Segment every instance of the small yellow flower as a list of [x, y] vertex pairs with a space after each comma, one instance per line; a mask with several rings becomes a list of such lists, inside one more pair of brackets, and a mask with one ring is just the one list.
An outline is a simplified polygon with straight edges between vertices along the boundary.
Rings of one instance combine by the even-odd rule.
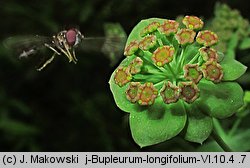
[[180, 82], [179, 85], [181, 98], [188, 103], [191, 103], [196, 100], [199, 96], [199, 90], [197, 86], [194, 82]]
[[128, 83], [132, 78], [132, 76], [129, 71], [131, 70], [127, 67], [123, 67], [121, 66], [119, 67], [118, 67], [115, 73], [114, 79], [116, 84], [120, 86], [121, 87]]
[[158, 31], [161, 33], [166, 35], [167, 36], [168, 36], [177, 32], [179, 25], [179, 23], [173, 20], [166, 20], [168, 21], [164, 21], [164, 23], [158, 27]]
[[214, 33], [214, 32], [207, 30], [203, 30], [205, 31], [200, 31], [197, 36], [196, 39], [197, 43], [198, 43], [207, 47], [207, 46], [211, 46], [216, 44], [218, 42], [218, 38], [217, 34]]
[[139, 43], [136, 41], [131, 41], [128, 46], [126, 46], [124, 53], [125, 56], [130, 56], [134, 54], [138, 49], [139, 47]]
[[177, 38], [178, 43], [182, 45], [189, 44], [193, 43], [194, 41], [195, 36], [196, 34], [193, 30], [189, 29], [183, 29], [179, 30], [175, 36], [176, 40]]
[[202, 72], [201, 72], [199, 67], [198, 64], [187, 64], [183, 67], [184, 73], [184, 78], [188, 80], [190, 80], [197, 84], [202, 78]]
[[147, 35], [149, 36], [145, 36], [139, 44], [139, 48], [143, 50], [148, 50], [154, 47], [154, 45], [155, 47], [157, 43], [156, 38], [156, 36], [154, 35]]
[[216, 50], [212, 48], [208, 47], [210, 48], [206, 47], [203, 47], [199, 49], [200, 54], [202, 57], [204, 61], [214, 60], [217, 61], [218, 59], [218, 54]]
[[142, 65], [143, 67], [143, 60], [139, 57], [137, 57], [134, 59], [133, 60], [130, 64], [129, 66], [130, 68], [130, 73], [133, 75], [139, 73], [141, 70]]
[[189, 29], [194, 30], [198, 30], [202, 29], [202, 28], [204, 24], [202, 20], [196, 16], [185, 16], [182, 22], [183, 22], [184, 25]]
[[160, 23], [158, 22], [153, 22], [151, 23], [141, 31], [140, 35], [143, 37], [146, 36], [146, 35], [151, 33], [157, 30], [157, 29], [160, 25]]
[[164, 84], [161, 90], [160, 95], [161, 95], [164, 102], [164, 103], [168, 104], [173, 103], [178, 101], [180, 95], [179, 91], [179, 87], [178, 87], [174, 85], [169, 81], [167, 82], [169, 83], [164, 83]]
[[149, 82], [148, 82], [144, 84], [139, 87], [138, 92], [138, 103], [141, 105], [151, 105], [153, 104], [156, 97], [157, 97], [158, 93], [157, 89], [154, 87], [153, 83]]
[[202, 66], [203, 70], [202, 71], [205, 78], [214, 82], [217, 83], [221, 81], [223, 77], [223, 73], [221, 65], [216, 62], [217, 61], [211, 60], [209, 61], [208, 61]]
[[174, 50], [175, 52], [174, 47], [170, 46], [164, 46], [157, 48], [154, 52], [152, 58], [153, 62], [158, 66], [163, 66], [163, 65], [172, 61], [174, 52]]
[[126, 97], [130, 102], [135, 103], [138, 99], [138, 90], [140, 86], [140, 82], [131, 82], [128, 87], [126, 91]]

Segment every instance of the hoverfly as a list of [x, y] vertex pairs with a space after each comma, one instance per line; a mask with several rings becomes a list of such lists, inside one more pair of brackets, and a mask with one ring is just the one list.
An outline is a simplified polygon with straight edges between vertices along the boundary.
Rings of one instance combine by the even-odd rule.
[[[37, 36], [23, 36], [17, 37], [19, 36], [7, 38], [4, 42], [5, 46], [12, 49], [17, 50], [20, 59], [29, 57], [36, 54], [40, 49], [45, 48], [50, 49], [53, 53], [51, 57], [50, 57], [37, 68], [38, 72], [39, 71], [43, 70], [47, 65], [53, 61], [56, 56], [63, 55], [67, 57], [69, 62], [77, 63], [77, 59], [75, 51], [76, 48], [91, 50], [99, 50], [110, 57], [114, 57], [114, 54], [117, 54], [117, 57], [121, 56], [123, 49], [125, 45], [126, 35], [125, 33], [119, 35], [115, 34], [111, 35], [109, 34], [104, 37], [85, 37], [78, 29], [74, 28], [69, 28], [71, 29], [61, 31], [55, 35], [52, 36], [52, 38], [41, 36], [35, 35]], [[88, 44], [90, 40], [95, 43]]]

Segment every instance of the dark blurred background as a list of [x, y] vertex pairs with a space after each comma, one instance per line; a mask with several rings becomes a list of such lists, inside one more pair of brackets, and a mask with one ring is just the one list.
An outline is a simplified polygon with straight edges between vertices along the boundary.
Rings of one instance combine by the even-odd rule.
[[[187, 142], [180, 136], [161, 144], [141, 149], [135, 144], [131, 136], [128, 121], [128, 115], [118, 109], [113, 99], [108, 83], [109, 77], [116, 66], [110, 66], [110, 60], [104, 54], [81, 51], [76, 52], [79, 61], [76, 65], [68, 62], [67, 57], [59, 57], [41, 72], [36, 71], [34, 62], [18, 60], [15, 55], [1, 44], [0, 49], [0, 151], [195, 151], [201, 145]], [[104, 36], [103, 24], [110, 22], [120, 24], [128, 35], [132, 29], [140, 20], [152, 17], [175, 19], [178, 15], [196, 15], [208, 20], [214, 17], [215, 0], [188, 0], [184, 1], [168, 0], [159, 1], [155, 0], [136, 1], [130, 0], [50, 0], [27, 0], [23, 1], [13, 0], [0, 0], [0, 16], [1, 20], [0, 29], [0, 42], [9, 37], [19, 35], [38, 35], [50, 36], [69, 26], [78, 26], [81, 32], [86, 36]], [[244, 18], [250, 19], [250, 6], [248, 0], [231, 0], [229, 1], [220, 1], [228, 4], [231, 8], [238, 9]], [[246, 84], [242, 83], [243, 89], [249, 89]]]

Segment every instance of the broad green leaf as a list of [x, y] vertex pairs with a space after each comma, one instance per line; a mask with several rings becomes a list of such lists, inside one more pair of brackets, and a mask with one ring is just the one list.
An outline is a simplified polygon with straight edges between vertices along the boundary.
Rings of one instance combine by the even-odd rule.
[[136, 143], [141, 147], [157, 144], [166, 140], [170, 139], [179, 134], [184, 127], [186, 123], [186, 115], [184, 107], [180, 99], [177, 103], [171, 104], [166, 104], [162, 102], [162, 98], [158, 96], [155, 103], [150, 107], [140, 112], [136, 112], [130, 113], [130, 126], [133, 138]]
[[211, 117], [206, 115], [208, 109], [202, 108], [197, 105], [193, 104], [191, 104], [186, 106], [186, 112], [188, 116], [187, 121], [185, 136], [185, 139], [192, 142], [201, 143], [206, 140], [209, 136], [213, 128], [213, 122]]
[[227, 54], [225, 57], [220, 64], [221, 64], [223, 71], [224, 74], [223, 79], [225, 81], [231, 81], [235, 80], [241, 76], [246, 72], [247, 68], [247, 67], [236, 60], [231, 58], [227, 57]]
[[240, 49], [244, 50], [245, 49], [249, 49], [250, 47], [250, 37], [247, 37], [243, 39], [239, 46]]
[[226, 118], [230, 116], [236, 112], [243, 104], [243, 95], [244, 93], [241, 87], [238, 83], [234, 82], [224, 82], [216, 84], [212, 82], [204, 80], [201, 80], [198, 86], [200, 90], [200, 98], [195, 101], [196, 104], [199, 105], [199, 109], [204, 109], [204, 111], [208, 112], [211, 117], [220, 118], [218, 119]]

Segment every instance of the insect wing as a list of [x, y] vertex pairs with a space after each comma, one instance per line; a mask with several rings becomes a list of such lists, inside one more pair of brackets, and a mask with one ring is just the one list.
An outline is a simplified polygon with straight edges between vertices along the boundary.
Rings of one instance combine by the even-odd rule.
[[18, 56], [18, 58], [26, 58], [37, 53], [40, 50], [46, 47], [43, 45], [46, 43], [50, 43], [50, 38], [42, 36], [14, 36], [8, 38], [3, 41], [3, 44], [7, 50], [8, 49], [11, 53], [16, 53], [14, 54]]
[[123, 55], [123, 51], [125, 46], [126, 38], [127, 37], [115, 37], [111, 38], [107, 38], [105, 41], [103, 46], [102, 47], [101, 51], [109, 58], [111, 62], [111, 66], [115, 65], [120, 59]]
[[50, 50], [46, 47], [45, 48], [45, 43], [47, 44], [51, 44], [51, 38], [43, 36], [39, 36], [35, 35], [37, 36], [16, 36], [10, 37], [4, 40], [3, 43], [4, 47], [10, 52], [10, 55], [16, 56], [20, 59], [25, 60], [26, 64], [23, 63], [24, 67], [26, 65], [34, 65], [36, 69], [40, 68], [44, 63], [44, 62], [50, 58], [51, 58], [51, 54], [52, 53], [46, 52]]
[[92, 38], [84, 38], [78, 47], [80, 50], [84, 50], [86, 52], [102, 53], [110, 60], [111, 64], [112, 65], [118, 61], [121, 58], [125, 44], [126, 40], [126, 38], [122, 37], [115, 37], [111, 38], [101, 37], [94, 37]]
[[102, 52], [110, 61], [110, 65], [113, 66], [118, 62], [123, 55], [123, 51], [126, 43], [127, 36], [121, 25], [118, 23], [107, 23], [105, 24], [104, 25], [104, 32], [105, 36], [103, 37], [89, 37], [83, 38], [81, 43], [79, 47], [80, 48], [86, 51], [95, 52]]

